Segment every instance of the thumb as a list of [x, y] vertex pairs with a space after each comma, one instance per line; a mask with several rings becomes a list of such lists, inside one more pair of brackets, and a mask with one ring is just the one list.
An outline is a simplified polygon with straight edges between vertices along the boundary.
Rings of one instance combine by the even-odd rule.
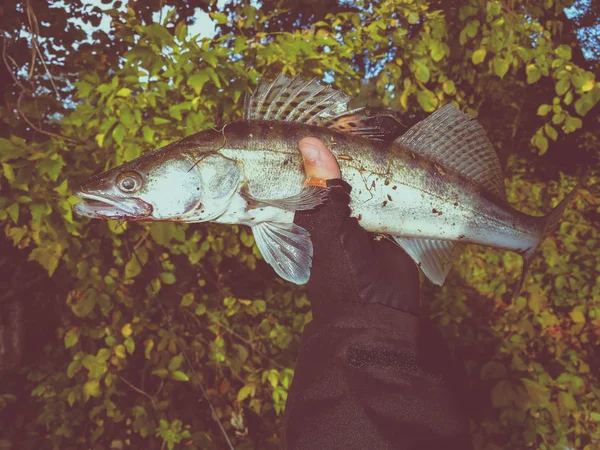
[[341, 177], [340, 169], [334, 156], [321, 140], [313, 137], [303, 138], [299, 143], [299, 149], [303, 157], [305, 171], [308, 179], [322, 180], [337, 179]]

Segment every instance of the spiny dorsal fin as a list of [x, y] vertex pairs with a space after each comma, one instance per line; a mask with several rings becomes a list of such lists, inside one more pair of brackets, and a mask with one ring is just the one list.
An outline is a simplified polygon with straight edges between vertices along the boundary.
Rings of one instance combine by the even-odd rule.
[[496, 153], [483, 128], [473, 117], [460, 111], [453, 104], [448, 104], [438, 110], [422, 121], [413, 126], [404, 134], [398, 138], [396, 142], [416, 153], [447, 167], [452, 168], [500, 198], [506, 201], [506, 190], [499, 160]]
[[291, 122], [327, 127], [373, 140], [385, 140], [397, 135], [397, 131], [385, 126], [383, 121], [376, 116], [369, 116], [363, 108], [348, 110], [348, 104], [351, 98], [342, 92], [323, 85], [314, 79], [306, 81], [298, 77], [288, 78], [280, 74], [272, 83], [260, 81], [255, 93], [251, 96], [246, 96], [244, 108], [244, 120], [271, 120]]

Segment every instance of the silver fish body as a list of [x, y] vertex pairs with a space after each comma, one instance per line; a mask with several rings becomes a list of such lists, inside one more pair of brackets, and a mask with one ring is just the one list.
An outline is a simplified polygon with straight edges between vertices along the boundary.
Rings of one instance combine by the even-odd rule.
[[310, 274], [312, 246], [308, 232], [293, 224], [294, 211], [313, 208], [326, 200], [323, 189], [304, 186], [305, 176], [297, 144], [300, 139], [311, 136], [321, 139], [338, 159], [343, 179], [352, 186], [351, 213], [367, 231], [389, 235], [417, 262], [432, 282], [442, 285], [453, 261], [467, 242], [518, 252], [524, 257], [524, 274], [537, 247], [559, 220], [573, 192], [547, 217], [533, 217], [520, 213], [508, 205], [498, 159], [481, 126], [469, 116], [450, 105], [440, 109], [393, 142], [381, 139], [387, 132], [359, 111], [347, 109], [348, 98], [335, 91], [329, 91], [317, 83], [281, 77], [271, 84], [263, 84], [246, 103], [244, 120], [229, 124], [221, 130], [209, 130], [190, 136], [91, 179], [83, 185], [78, 195], [89, 202], [75, 205], [76, 212], [92, 217], [131, 220], [164, 220], [186, 222], [213, 222], [250, 225], [262, 255], [283, 278], [296, 283], [306, 283]]

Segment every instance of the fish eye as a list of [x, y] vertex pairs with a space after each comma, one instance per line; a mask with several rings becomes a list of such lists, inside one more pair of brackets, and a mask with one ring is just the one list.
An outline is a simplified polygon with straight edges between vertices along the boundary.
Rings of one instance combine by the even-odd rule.
[[117, 185], [120, 190], [126, 193], [131, 193], [136, 191], [140, 189], [142, 182], [141, 177], [136, 173], [132, 173], [131, 172], [120, 175], [117, 181]]

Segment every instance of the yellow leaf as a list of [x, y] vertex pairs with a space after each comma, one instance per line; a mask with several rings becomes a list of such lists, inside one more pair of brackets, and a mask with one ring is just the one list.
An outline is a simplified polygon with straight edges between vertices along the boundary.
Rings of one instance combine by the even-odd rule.
[[121, 97], [129, 97], [131, 93], [131, 90], [128, 88], [121, 88], [118, 92], [117, 90], [116, 96]]
[[132, 335], [132, 326], [129, 322], [122, 327], [121, 332], [124, 337], [128, 337]]

